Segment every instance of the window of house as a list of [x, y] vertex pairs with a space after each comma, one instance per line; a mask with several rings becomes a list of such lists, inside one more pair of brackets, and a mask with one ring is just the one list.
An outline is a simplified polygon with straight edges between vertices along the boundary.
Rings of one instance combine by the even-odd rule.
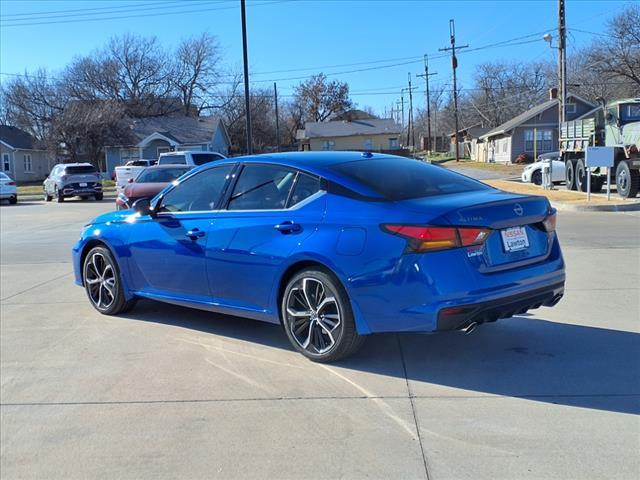
[[24, 172], [27, 173], [32, 173], [32, 161], [31, 154], [25, 154], [23, 155], [24, 167]]
[[574, 103], [566, 103], [565, 106], [565, 112], [571, 114], [577, 113], [576, 112], [576, 104]]
[[389, 147], [390, 149], [394, 149], [399, 148], [399, 139], [397, 138], [390, 138], [389, 141]]
[[509, 140], [505, 139], [503, 141], [502, 149], [502, 153], [507, 153], [508, 141]]
[[[549, 129], [537, 129], [535, 132], [535, 139], [536, 143], [535, 148], [537, 153], [547, 152], [553, 150], [553, 131]], [[525, 152], [534, 152], [534, 129], [524, 130], [525, 144]]]
[[2, 156], [2, 162], [3, 170], [7, 172], [10, 171], [10, 164], [9, 155], [8, 153], [4, 153]]
[[327, 141], [323, 141], [323, 150], [334, 150], [335, 148], [335, 141], [331, 140], [325, 140]]

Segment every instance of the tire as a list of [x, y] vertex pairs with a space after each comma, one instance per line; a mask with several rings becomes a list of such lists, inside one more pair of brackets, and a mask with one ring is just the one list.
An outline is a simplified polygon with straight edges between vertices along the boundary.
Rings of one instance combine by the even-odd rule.
[[567, 160], [566, 163], [565, 173], [566, 185], [567, 190], [576, 190], [575, 161], [573, 160]]
[[575, 166], [575, 172], [576, 190], [584, 192], [588, 191], [587, 190], [587, 176], [586, 178], [587, 171], [585, 165], [584, 159], [578, 159]]
[[616, 169], [616, 187], [619, 195], [623, 198], [633, 198], [637, 195], [640, 185], [640, 171], [631, 169], [626, 161], [620, 161]]
[[364, 337], [357, 334], [353, 314], [347, 292], [337, 279], [329, 272], [319, 268], [308, 268], [294, 275], [288, 283], [282, 299], [281, 310], [281, 320], [288, 338], [296, 350], [312, 361], [326, 363], [337, 361], [354, 353], [364, 342]]
[[542, 185], [542, 173], [540, 170], [536, 170], [532, 175], [531, 178], [531, 182], [534, 184], [539, 186]]
[[44, 201], [47, 202], [51, 202], [52, 198], [52, 196], [48, 194], [48, 193], [45, 188], [44, 193]]
[[9, 198], [9, 203], [13, 205], [17, 204], [17, 195], [15, 196], [13, 196]]
[[103, 200], [103, 193], [98, 193], [100, 194], [95, 194], [95, 196], [94, 196], [96, 201], [100, 201]]
[[136, 299], [126, 300], [123, 291], [121, 278], [118, 265], [111, 253], [106, 247], [99, 246], [90, 250], [86, 256], [83, 263], [83, 283], [88, 297], [93, 307], [101, 313], [107, 315], [116, 315], [130, 310], [136, 304]]
[[64, 197], [63, 193], [59, 191], [57, 187], [56, 187], [54, 192], [56, 199], [57, 202], [60, 203], [64, 202]]
[[601, 176], [593, 176], [592, 174], [591, 181], [591, 192], [594, 193], [600, 193], [605, 182], [605, 177]]

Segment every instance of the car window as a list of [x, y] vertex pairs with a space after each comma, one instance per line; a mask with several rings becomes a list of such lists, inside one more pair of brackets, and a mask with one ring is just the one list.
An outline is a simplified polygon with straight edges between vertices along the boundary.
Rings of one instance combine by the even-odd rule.
[[65, 167], [65, 173], [69, 175], [80, 174], [93, 174], [97, 173], [96, 168], [90, 165], [82, 165], [78, 166], [69, 166]]
[[187, 164], [185, 155], [177, 154], [175, 155], [165, 155], [161, 156], [158, 162], [160, 164]]
[[307, 198], [321, 190], [321, 184], [319, 178], [300, 172], [298, 175], [288, 206], [289, 207], [293, 206], [301, 202]]
[[273, 165], [245, 165], [235, 186], [228, 205], [228, 210], [259, 210], [284, 209], [295, 177], [295, 172], [287, 168]]
[[223, 157], [217, 154], [213, 153], [194, 153], [191, 155], [194, 164], [197, 165], [203, 165], [203, 164], [218, 160], [223, 159]]
[[178, 178], [188, 171], [188, 169], [178, 167], [176, 168], [148, 169], [142, 171], [135, 180], [135, 183], [168, 183]]
[[9, 179], [9, 178], [4, 172], [0, 172], [0, 178], [5, 179]]
[[484, 184], [463, 175], [452, 172], [442, 167], [431, 165], [418, 160], [393, 157], [354, 161], [333, 165], [331, 169], [373, 190], [389, 200], [397, 201], [430, 196], [466, 192], [487, 189], [491, 188]]
[[181, 212], [214, 210], [217, 206], [227, 180], [228, 180], [235, 165], [225, 165], [220, 167], [205, 170], [194, 175], [182, 182], [169, 192], [163, 199], [159, 212]]

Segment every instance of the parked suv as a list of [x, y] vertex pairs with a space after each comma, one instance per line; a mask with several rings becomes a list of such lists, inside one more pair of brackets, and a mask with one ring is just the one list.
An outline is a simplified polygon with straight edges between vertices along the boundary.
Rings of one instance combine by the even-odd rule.
[[88, 163], [70, 163], [55, 165], [48, 177], [44, 181], [43, 185], [45, 201], [51, 201], [53, 197], [59, 202], [63, 202], [65, 198], [79, 196], [84, 199], [92, 196], [97, 200], [102, 200], [103, 196], [102, 181], [101, 176], [94, 166]]
[[227, 158], [225, 156], [217, 152], [195, 151], [177, 151], [175, 152], [169, 152], [160, 154], [157, 164], [159, 165], [178, 164], [192, 166], [199, 166], [211, 162]]
[[7, 199], [10, 204], [17, 204], [17, 190], [16, 183], [7, 175], [3, 172], [0, 172], [0, 200]]

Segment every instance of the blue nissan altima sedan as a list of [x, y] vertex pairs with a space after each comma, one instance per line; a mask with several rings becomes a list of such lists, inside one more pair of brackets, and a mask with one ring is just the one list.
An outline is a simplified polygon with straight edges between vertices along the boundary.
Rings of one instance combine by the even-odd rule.
[[86, 225], [72, 252], [76, 283], [84, 287], [92, 305], [102, 314], [115, 315], [131, 309], [138, 297], [281, 324], [292, 345], [307, 358], [323, 362], [335, 361], [354, 352], [369, 334], [381, 332], [410, 332], [471, 331], [475, 326], [558, 303], [564, 292], [565, 267], [555, 229], [556, 213], [546, 198], [507, 193], [441, 167], [406, 158], [367, 152], [307, 152], [240, 157], [208, 164], [189, 172], [150, 200], [140, 199], [132, 209], [103, 214]]

